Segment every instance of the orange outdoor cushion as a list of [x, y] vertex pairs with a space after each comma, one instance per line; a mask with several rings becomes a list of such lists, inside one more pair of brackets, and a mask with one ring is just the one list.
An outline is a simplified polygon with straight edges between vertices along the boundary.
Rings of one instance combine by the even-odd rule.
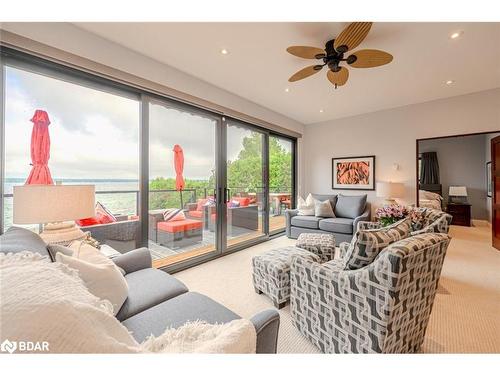
[[184, 220], [180, 220], [164, 222], [157, 222], [157, 229], [163, 231], [171, 233], [183, 232], [189, 229], [195, 229], [202, 228], [202, 223], [199, 221], [187, 219]]
[[208, 199], [198, 199], [197, 202], [197, 206], [196, 211], [200, 211], [203, 210], [203, 206], [207, 203]]
[[245, 207], [249, 205], [250, 203], [250, 198], [248, 197], [234, 197], [230, 200], [235, 201], [236, 201], [240, 203], [240, 207]]
[[201, 218], [203, 215], [203, 211], [195, 210], [197, 211], [189, 211], [188, 214], [193, 217]]

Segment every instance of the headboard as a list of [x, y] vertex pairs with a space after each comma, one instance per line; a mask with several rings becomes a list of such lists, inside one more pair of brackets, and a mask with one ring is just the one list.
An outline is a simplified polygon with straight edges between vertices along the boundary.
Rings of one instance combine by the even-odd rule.
[[442, 185], [440, 184], [419, 184], [419, 188], [420, 190], [424, 190], [439, 194], [441, 197], [442, 195]]

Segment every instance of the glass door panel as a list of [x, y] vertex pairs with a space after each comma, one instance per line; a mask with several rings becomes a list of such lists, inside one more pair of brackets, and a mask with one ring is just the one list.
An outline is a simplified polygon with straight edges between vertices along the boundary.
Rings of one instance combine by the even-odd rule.
[[226, 173], [227, 183], [227, 188], [224, 195], [226, 207], [227, 248], [231, 247], [266, 235], [264, 219], [266, 210], [265, 199], [266, 193], [264, 148], [265, 150], [265, 134], [232, 120], [227, 121], [226, 139], [227, 169]]
[[[220, 125], [218, 118], [186, 106], [154, 101], [149, 104], [149, 215], [148, 245], [156, 267], [164, 267], [196, 257], [211, 255], [217, 250], [217, 228], [216, 221], [217, 211], [216, 202], [214, 198], [217, 186], [217, 136]], [[178, 181], [181, 174], [184, 181], [184, 186]]]
[[284, 213], [286, 209], [292, 208], [292, 195], [293, 167], [292, 155], [294, 146], [291, 140], [284, 138], [270, 135], [269, 140], [269, 230], [271, 234], [285, 230], [285, 218]]

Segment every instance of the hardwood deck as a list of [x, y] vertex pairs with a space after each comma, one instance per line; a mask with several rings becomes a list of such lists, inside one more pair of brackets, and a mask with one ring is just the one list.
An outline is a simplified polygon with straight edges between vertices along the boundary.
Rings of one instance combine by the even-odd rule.
[[[211, 243], [207, 244], [202, 244], [194, 249], [182, 252], [175, 252], [171, 250], [168, 250], [156, 244], [150, 244], [154, 248], [153, 252], [161, 253], [163, 249], [173, 254], [165, 254], [165, 257], [158, 258], [153, 260], [153, 267], [159, 268], [164, 267], [187, 260], [188, 259], [205, 255], [217, 251], [214, 244], [214, 239], [213, 237]], [[247, 233], [230, 238], [228, 238], [227, 243], [229, 247], [263, 236], [262, 229], [262, 220], [260, 216], [258, 230]], [[272, 232], [285, 228], [285, 216], [272, 216], [269, 221], [269, 226], [270, 232]]]

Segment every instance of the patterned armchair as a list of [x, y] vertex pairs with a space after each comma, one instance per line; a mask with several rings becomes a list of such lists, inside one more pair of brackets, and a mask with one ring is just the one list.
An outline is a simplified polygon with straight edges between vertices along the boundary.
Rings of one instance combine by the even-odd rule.
[[384, 249], [374, 261], [367, 266], [354, 270], [345, 270], [344, 260], [340, 259], [321, 264], [299, 256], [293, 258], [291, 268], [291, 312], [293, 323], [308, 339], [324, 352], [329, 353], [405, 353], [418, 352], [423, 342], [433, 304], [444, 259], [450, 240], [447, 234], [437, 233], [425, 233], [398, 241]]

